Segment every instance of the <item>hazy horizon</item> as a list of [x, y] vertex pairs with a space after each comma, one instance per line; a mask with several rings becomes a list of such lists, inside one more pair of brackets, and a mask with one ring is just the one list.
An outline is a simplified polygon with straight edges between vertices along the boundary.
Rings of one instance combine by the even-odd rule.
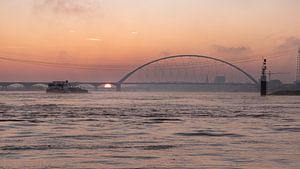
[[[106, 1], [101, 0], [1, 0], [0, 4], [0, 81], [47, 81], [68, 79], [72, 81], [117, 81], [130, 70], [146, 62], [165, 56], [181, 54], [195, 54], [212, 56], [234, 62], [238, 60], [243, 61], [250, 58], [251, 62], [237, 62], [236, 64], [257, 78], [260, 72], [262, 56], [268, 58], [268, 68], [273, 72], [288, 72], [289, 74], [274, 77], [286, 82], [291, 82], [295, 81], [297, 51], [300, 44], [300, 15], [298, 11], [300, 0], [253, 0], [249, 1], [233, 0], [126, 0], [119, 1], [115, 0]], [[63, 66], [47, 63], [53, 63], [66, 64]], [[84, 69], [75, 69], [73, 65], [81, 67]], [[92, 70], [85, 68], [92, 66]]]

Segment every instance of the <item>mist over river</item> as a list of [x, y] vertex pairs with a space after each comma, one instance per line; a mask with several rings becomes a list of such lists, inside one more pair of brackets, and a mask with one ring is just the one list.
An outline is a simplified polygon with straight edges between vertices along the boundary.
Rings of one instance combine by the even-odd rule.
[[300, 97], [292, 97], [276, 96], [260, 97], [258, 93], [220, 93], [166, 92], [93, 92], [86, 94], [47, 94], [43, 92], [0, 92], [0, 169], [29, 168], [49, 169], [58, 168], [82, 169], [99, 168], [127, 169], [132, 168], [148, 169], [152, 168], [161, 169], [173, 168], [184, 169], [204, 168], [213, 169], [217, 168], [234, 169], [242, 168], [261, 169], [299, 169], [300, 165]]

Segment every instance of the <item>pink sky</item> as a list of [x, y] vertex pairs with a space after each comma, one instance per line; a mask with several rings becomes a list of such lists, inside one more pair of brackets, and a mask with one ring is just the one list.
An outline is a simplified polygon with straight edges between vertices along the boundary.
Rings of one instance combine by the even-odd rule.
[[0, 59], [0, 81], [26, 81], [30, 80], [39, 81], [58, 79], [83, 80], [88, 81], [117, 80], [129, 70], [141, 64], [166, 55], [183, 54], [198, 54], [214, 56], [218, 58], [228, 59], [233, 57], [240, 58], [250, 57], [259, 61], [254, 62], [237, 64], [242, 68], [257, 77], [260, 72], [261, 61], [259, 60], [263, 55], [268, 58], [271, 71], [276, 72], [290, 72], [290, 75], [280, 76], [281, 80], [292, 82], [295, 78], [297, 49], [300, 44], [300, 15], [299, 11], [300, 1], [296, 0], [108, 0], [0, 0], [0, 57], [5, 58], [61, 63], [99, 65], [98, 70], [67, 69], [12, 61]]

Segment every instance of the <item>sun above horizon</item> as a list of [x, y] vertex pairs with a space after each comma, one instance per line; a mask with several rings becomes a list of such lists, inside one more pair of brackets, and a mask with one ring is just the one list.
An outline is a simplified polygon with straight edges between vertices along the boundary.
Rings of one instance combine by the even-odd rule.
[[112, 85], [110, 84], [105, 84], [104, 87], [105, 89], [109, 89], [112, 88]]

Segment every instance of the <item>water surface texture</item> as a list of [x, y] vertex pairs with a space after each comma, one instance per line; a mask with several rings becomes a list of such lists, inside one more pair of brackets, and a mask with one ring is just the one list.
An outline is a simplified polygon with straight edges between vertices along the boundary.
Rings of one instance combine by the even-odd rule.
[[300, 98], [275, 96], [262, 98], [255, 93], [203, 93], [165, 92], [161, 93], [125, 92], [98, 92], [86, 94], [47, 94], [43, 92], [0, 92], [0, 169], [21, 168], [39, 168], [43, 169], [62, 168], [105, 168], [124, 169], [135, 168], [146, 169], [155, 168], [159, 169], [176, 168], [180, 169], [207, 168], [231, 168], [278, 169], [285, 168], [298, 169], [300, 165]]

